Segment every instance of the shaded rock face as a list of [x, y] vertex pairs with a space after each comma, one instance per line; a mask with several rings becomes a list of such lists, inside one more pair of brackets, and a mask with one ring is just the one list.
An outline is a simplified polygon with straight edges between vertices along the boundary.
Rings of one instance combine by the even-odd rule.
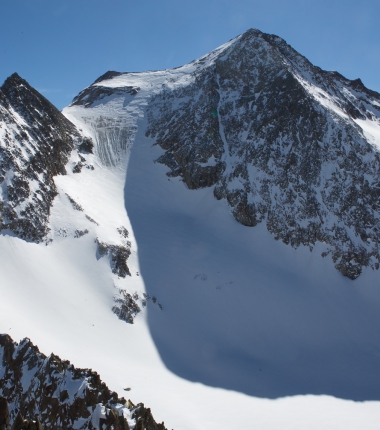
[[8, 402], [10, 422], [16, 430], [23, 428], [52, 430], [65, 429], [99, 429], [128, 430], [136, 427], [141, 420], [146, 424], [144, 428], [165, 430], [164, 425], [155, 422], [149, 410], [142, 403], [135, 405], [130, 401], [118, 397], [117, 392], [112, 392], [100, 378], [98, 374], [90, 369], [77, 369], [68, 361], [62, 360], [57, 356], [52, 354], [48, 357], [43, 354], [31, 343], [29, 339], [25, 339], [18, 344], [7, 335], [0, 335], [0, 393]]
[[149, 124], [147, 135], [156, 138], [157, 143], [165, 150], [165, 154], [156, 161], [166, 165], [171, 169], [168, 173], [169, 177], [181, 176], [188, 188], [193, 189], [211, 186], [217, 183], [221, 178], [226, 166], [223, 159], [224, 149], [223, 142], [219, 130], [218, 109], [219, 95], [217, 90], [216, 75], [201, 69], [193, 85], [179, 88], [173, 91], [165, 87], [161, 93], [153, 97], [148, 112]]
[[54, 175], [66, 174], [65, 166], [74, 144], [80, 137], [74, 125], [68, 120], [47, 100], [15, 73], [8, 78], [0, 89], [0, 230], [7, 229], [24, 239], [36, 242], [40, 242], [49, 230], [47, 226], [52, 202], [57, 193], [53, 179]]
[[6, 399], [2, 396], [0, 396], [0, 430], [5, 430], [8, 426], [10, 422], [10, 418], [8, 404]]
[[227, 200], [237, 221], [247, 226], [254, 226], [263, 221], [274, 237], [296, 248], [301, 245], [308, 246], [311, 250], [318, 241], [324, 243], [326, 248], [324, 255], [330, 254], [337, 269], [344, 275], [354, 280], [366, 265], [378, 269], [379, 265], [380, 215], [380, 155], [378, 149], [371, 144], [356, 121], [365, 119], [378, 126], [380, 115], [380, 94], [365, 88], [360, 80], [349, 81], [336, 72], [327, 72], [315, 67], [277, 36], [268, 35], [250, 29], [210, 62], [207, 56], [195, 62], [198, 66], [190, 84], [176, 87], [165, 86], [160, 92], [152, 97], [148, 109], [148, 133], [165, 152], [157, 161], [169, 167], [168, 176], [181, 177], [188, 188], [194, 189], [213, 186], [215, 198]]

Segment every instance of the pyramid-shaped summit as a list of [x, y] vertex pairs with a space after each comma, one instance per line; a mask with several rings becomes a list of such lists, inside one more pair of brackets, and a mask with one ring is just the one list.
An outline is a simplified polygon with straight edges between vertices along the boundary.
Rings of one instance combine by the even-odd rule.
[[257, 30], [250, 30], [233, 41], [207, 64], [196, 69], [194, 81], [185, 86], [171, 88], [167, 87], [154, 96], [148, 107], [149, 122], [147, 132], [166, 152], [158, 160], [170, 168], [169, 176], [181, 176], [189, 188], [213, 187], [216, 199], [227, 199], [236, 220], [250, 227], [264, 222], [275, 238], [296, 248], [302, 244], [312, 249], [318, 243], [324, 244], [323, 256], [329, 254], [340, 272], [353, 279], [361, 273], [362, 267], [378, 268], [379, 262], [378, 245], [380, 238], [378, 186], [379, 179], [380, 94], [365, 88], [360, 80], [351, 81], [335, 72], [326, 72], [314, 66], [278, 37], [264, 34]]

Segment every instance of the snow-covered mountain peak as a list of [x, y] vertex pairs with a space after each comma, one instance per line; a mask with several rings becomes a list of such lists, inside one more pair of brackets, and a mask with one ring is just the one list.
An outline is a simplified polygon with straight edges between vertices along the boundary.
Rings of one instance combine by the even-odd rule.
[[[342, 273], [352, 278], [359, 276], [362, 266], [378, 267], [377, 239], [377, 205], [373, 188], [377, 183], [378, 147], [380, 143], [380, 96], [376, 92], [366, 89], [360, 80], [350, 81], [336, 72], [326, 72], [314, 66], [279, 37], [251, 29], [208, 54], [184, 66], [169, 70], [132, 73], [108, 72], [79, 94], [64, 112], [70, 123], [45, 99], [16, 74], [7, 79], [0, 91], [4, 109], [13, 113], [15, 127], [25, 128], [17, 139], [26, 141], [17, 149], [20, 153], [17, 163], [30, 159], [31, 153], [37, 166], [42, 142], [72, 142], [62, 148], [56, 143], [57, 153], [48, 163], [50, 176], [65, 173], [64, 164], [77, 139], [91, 139], [99, 165], [119, 167], [125, 176], [131, 148], [141, 131], [165, 151], [155, 160], [169, 167], [168, 176], [179, 176], [190, 189], [213, 187], [215, 197], [226, 198], [236, 219], [248, 227], [264, 221], [274, 236], [295, 247], [306, 245], [312, 249], [317, 242], [322, 242]], [[14, 219], [24, 216], [33, 207], [22, 197], [18, 208], [4, 208], [5, 226], [10, 226]], [[24, 227], [10, 227], [19, 235], [41, 240], [46, 233], [46, 220], [49, 215], [50, 202], [44, 209], [44, 226], [35, 227], [38, 231], [23, 233]], [[14, 188], [9, 179], [13, 173], [9, 169], [3, 173], [9, 197]], [[335, 188], [342, 181], [348, 185], [342, 194]], [[365, 203], [357, 205], [354, 196], [357, 192]], [[4, 204], [9, 206], [9, 200], [4, 193]], [[30, 187], [24, 182], [17, 189]], [[34, 171], [41, 175], [44, 167]], [[30, 194], [24, 190], [19, 196]], [[77, 161], [79, 171], [82, 161]], [[24, 132], [29, 127], [34, 131]]]
[[79, 94], [64, 112], [72, 121], [88, 125], [96, 143], [96, 151], [105, 164], [117, 165], [133, 143], [139, 128], [165, 151], [156, 161], [168, 166], [168, 177], [180, 177], [189, 189], [213, 187], [215, 197], [227, 199], [235, 219], [249, 227], [265, 221], [269, 231], [277, 238], [296, 247], [303, 245], [312, 249], [318, 241], [325, 245], [324, 255], [330, 253], [339, 271], [353, 279], [359, 275], [363, 266], [377, 268], [379, 264], [377, 222], [378, 205], [375, 190], [380, 177], [378, 172], [380, 137], [380, 95], [365, 88], [359, 79], [350, 81], [336, 72], [326, 72], [313, 65], [280, 38], [252, 29], [203, 57], [177, 69], [137, 73], [108, 72]]
[[[326, 72], [313, 65], [280, 38], [251, 29], [221, 47], [184, 66], [169, 70], [125, 73], [109, 71], [83, 90], [61, 114], [16, 75], [0, 90], [1, 261], [0, 325], [16, 339], [31, 338], [44, 350], [57, 352], [83, 367], [95, 367], [115, 391], [129, 388], [170, 422], [170, 427], [188, 429], [248, 427], [251, 422], [259, 427], [320, 428], [336, 429], [336, 416], [346, 429], [356, 429], [354, 419], [367, 429], [373, 421], [365, 411], [377, 410], [378, 402], [354, 404], [353, 400], [379, 400], [378, 312], [380, 300], [378, 277], [380, 229], [380, 159], [378, 145], [380, 95], [365, 88], [359, 80], [350, 81], [336, 72]], [[329, 410], [330, 421], [314, 406], [323, 403], [322, 411]], [[221, 413], [221, 404], [241, 414]]]

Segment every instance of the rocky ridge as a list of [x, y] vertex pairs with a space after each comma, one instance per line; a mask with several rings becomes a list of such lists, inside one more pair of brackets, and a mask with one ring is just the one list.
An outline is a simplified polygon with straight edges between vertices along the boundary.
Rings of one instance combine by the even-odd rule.
[[53, 354], [47, 357], [28, 339], [24, 339], [18, 344], [12, 340], [10, 336], [3, 334], [0, 338], [0, 395], [4, 396], [8, 402], [11, 423], [37, 423], [46, 430], [71, 429], [158, 430], [166, 430], [164, 423], [160, 424], [156, 423], [149, 409], [141, 403], [136, 405], [131, 402], [119, 397], [116, 392], [112, 392], [100, 378], [98, 374], [90, 369], [76, 369], [68, 360], [62, 360], [57, 356]]
[[21, 238], [40, 243], [46, 236], [49, 230], [48, 223], [51, 205], [58, 191], [52, 177], [66, 173], [65, 166], [75, 143], [81, 144], [81, 137], [73, 124], [46, 99], [15, 73], [6, 80], [0, 90], [0, 182], [1, 186], [0, 203], [0, 230], [9, 230]]

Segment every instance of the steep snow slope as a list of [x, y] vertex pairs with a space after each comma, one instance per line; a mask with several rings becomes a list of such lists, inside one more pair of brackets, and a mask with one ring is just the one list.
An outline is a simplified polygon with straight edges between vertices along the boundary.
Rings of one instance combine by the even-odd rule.
[[[94, 153], [74, 150], [66, 167], [68, 175], [55, 177], [58, 194], [50, 215], [51, 241], [47, 246], [28, 243], [6, 234], [0, 237], [0, 252], [4, 267], [1, 273], [0, 331], [10, 332], [15, 339], [28, 336], [44, 351], [53, 351], [80, 366], [96, 369], [110, 387], [120, 393], [125, 386], [132, 387], [131, 398], [143, 401], [152, 408], [157, 419], [176, 429], [258, 428], [263, 429], [376, 429], [380, 415], [378, 310], [380, 305], [378, 273], [368, 268], [354, 281], [342, 276], [334, 267], [333, 259], [320, 257], [331, 244], [318, 240], [311, 243], [298, 243], [296, 249], [274, 239], [263, 222], [251, 229], [237, 222], [230, 212], [236, 205], [227, 194], [218, 202], [211, 187], [219, 181], [233, 192], [244, 178], [233, 172], [241, 162], [230, 146], [228, 133], [233, 134], [234, 128], [224, 126], [223, 114], [212, 98], [214, 90], [208, 80], [213, 67], [223, 55], [239, 46], [237, 38], [202, 59], [175, 70], [129, 74], [108, 73], [80, 94], [63, 113], [94, 143]], [[134, 324], [127, 324], [111, 312], [115, 296], [123, 298], [122, 290], [134, 297], [142, 311], [134, 317]], [[120, 277], [112, 255], [114, 247], [123, 247], [131, 252], [126, 262], [131, 276]], [[188, 151], [191, 133], [208, 139], [211, 149]], [[199, 103], [193, 110], [184, 109], [176, 91]], [[317, 85], [303, 71], [296, 82], [303, 79], [316, 92]], [[127, 240], [119, 231], [122, 226], [129, 232]], [[213, 138], [220, 140], [222, 147], [213, 143]], [[273, 184], [280, 196], [282, 187]], [[175, 140], [169, 135], [176, 129]], [[331, 95], [329, 103], [337, 105]], [[242, 97], [236, 89], [236, 100]], [[158, 301], [148, 300], [144, 293]]]
[[[0, 306], [0, 331], [9, 331], [15, 339], [29, 336], [45, 352], [51, 351], [74, 362], [76, 366], [90, 367], [97, 371], [112, 389], [122, 394], [124, 386], [131, 387], [130, 399], [143, 399], [152, 409], [157, 420], [164, 420], [168, 428], [181, 429], [259, 428], [264, 429], [288, 428], [293, 429], [356, 429], [362, 426], [368, 429], [376, 429], [380, 412], [379, 402], [356, 403], [327, 396], [297, 396], [274, 400], [267, 400], [184, 380], [169, 372], [160, 358], [150, 333], [146, 313], [140, 313], [132, 326], [120, 320], [110, 311], [116, 291], [114, 285], [124, 286], [130, 291], [144, 292], [143, 280], [150, 289], [152, 277], [165, 271], [154, 266], [144, 274], [143, 265], [131, 256], [128, 262], [132, 275], [139, 271], [142, 275], [121, 280], [110, 274], [108, 263], [102, 259], [96, 260], [96, 245], [90, 233], [78, 239], [71, 237], [54, 241], [49, 246], [27, 243], [15, 237], [1, 236], [0, 256], [2, 263], [1, 277], [2, 295]], [[221, 314], [244, 337], [245, 329], [236, 327], [243, 321], [245, 327], [252, 323], [250, 317], [243, 314], [250, 305], [244, 294], [233, 294], [238, 309], [226, 310], [218, 295], [228, 293], [230, 278], [223, 278], [219, 289], [213, 286], [207, 290], [209, 281], [191, 276], [191, 297], [183, 287], [174, 296], [165, 291], [165, 283], [157, 278], [157, 297], [163, 305], [163, 310], [148, 304], [148, 317], [158, 329], [165, 327], [167, 340], [172, 341], [174, 349], [190, 352], [202, 346], [197, 352], [196, 363], [202, 371], [210, 367], [214, 344], [204, 345], [205, 339], [216, 336], [223, 337], [226, 324], [221, 327], [202, 325], [197, 343], [188, 337], [191, 322], [186, 314], [178, 319], [176, 314], [189, 305], [194, 310], [193, 300], [200, 306], [191, 319], [195, 325], [205, 320], [207, 314], [212, 317], [217, 303], [222, 306], [214, 315], [219, 323]], [[117, 181], [110, 170], [103, 169], [101, 176], [97, 170], [86, 171], [82, 181], [74, 174], [59, 178], [79, 182], [84, 187], [76, 186], [77, 199], [94, 218], [97, 210], [107, 207], [111, 217], [124, 207], [124, 199], [116, 196]], [[182, 271], [187, 271], [188, 261], [174, 259], [167, 279], [176, 285]], [[103, 205], [93, 207], [94, 214], [79, 197], [88, 193], [99, 195]], [[278, 247], [287, 248], [272, 240], [267, 247], [267, 254], [277, 250], [277, 254], [265, 264], [275, 264], [287, 253], [278, 255]], [[225, 385], [225, 374], [231, 379], [241, 365], [233, 362], [219, 376], [220, 386]], [[284, 348], [287, 339], [275, 336], [273, 346], [281, 339], [280, 349], [272, 357], [296, 351], [298, 346], [293, 342], [293, 349]], [[171, 250], [154, 240], [154, 253], [157, 258], [161, 252]], [[201, 245], [199, 235], [191, 250], [192, 255], [199, 255]], [[216, 218], [228, 219], [228, 215], [218, 210], [219, 203], [215, 201]], [[210, 275], [211, 269], [205, 272], [204, 267], [196, 267], [195, 273]], [[185, 249], [176, 242], [172, 257]], [[236, 240], [227, 246], [234, 252], [239, 248]], [[307, 300], [308, 296], [299, 286], [295, 290]], [[162, 223], [155, 223], [148, 232], [162, 227]], [[233, 346], [226, 338], [226, 348], [236, 347], [239, 337]], [[146, 262], [140, 255], [141, 251], [148, 251], [143, 245], [138, 250], [141, 261]], [[279, 292], [271, 290], [268, 294], [268, 300]], [[204, 203], [204, 192], [200, 191], [200, 203]], [[170, 234], [173, 241], [179, 242], [180, 237]], [[346, 331], [340, 326], [344, 339], [348, 340]], [[333, 323], [348, 324], [340, 318]], [[110, 192], [100, 193], [104, 185]], [[335, 305], [342, 293], [337, 291]], [[297, 310], [295, 306], [287, 309], [291, 313]], [[157, 203], [162, 196], [158, 195], [152, 204]], [[278, 321], [278, 316], [273, 315], [271, 319]], [[324, 297], [325, 304], [332, 297]], [[236, 234], [235, 229], [227, 239]], [[330, 267], [330, 272], [340, 275]], [[190, 196], [191, 206], [195, 203]], [[135, 242], [132, 236], [132, 250]], [[208, 305], [215, 306], [205, 310]]]
[[[184, 123], [193, 126], [194, 113], [184, 108], [183, 103], [193, 103], [186, 89], [197, 80], [204, 69], [212, 68], [216, 60], [236, 44], [236, 39], [200, 60], [176, 70], [135, 74], [108, 74], [82, 93], [65, 112], [68, 118], [81, 122], [95, 131], [98, 147], [107, 146], [106, 135], [112, 133], [112, 127], [106, 128], [101, 122], [108, 118], [130, 119], [129, 140], [134, 142], [128, 166], [125, 190], [125, 204], [139, 248], [140, 269], [149, 295], [158, 296], [167, 312], [161, 320], [154, 314], [149, 314], [150, 329], [164, 362], [171, 370], [188, 379], [237, 390], [256, 396], [273, 397], [300, 394], [327, 394], [358, 400], [379, 399], [379, 372], [378, 317], [379, 295], [377, 273], [367, 270], [354, 283], [334, 271], [331, 260], [321, 258], [320, 254], [329, 252], [328, 244], [315, 242], [314, 252], [301, 245], [296, 251], [273, 240], [262, 224], [251, 231], [233, 221], [226, 206], [215, 201], [210, 188], [195, 191], [186, 189], [184, 182], [192, 189], [191, 180], [199, 180], [197, 171], [184, 171], [166, 176], [168, 170], [153, 163], [167, 154], [167, 146], [161, 144], [165, 153], [155, 145], [156, 141], [145, 137], [146, 129], [155, 136], [160, 127], [170, 135], [172, 127], [179, 127], [175, 119], [182, 115]], [[331, 114], [332, 127], [353, 127], [362, 144], [373, 158], [368, 164], [377, 163], [378, 153], [368, 145], [352, 123], [367, 120], [350, 117], [346, 112], [353, 108], [346, 99], [344, 104], [337, 96], [337, 88], [348, 94], [363, 92], [373, 101], [368, 105], [377, 114], [376, 94], [331, 72], [335, 94], [328, 85], [330, 103], [323, 115]], [[202, 122], [195, 130], [195, 141], [187, 140], [190, 151], [184, 158], [180, 135], [175, 136], [179, 150], [174, 152], [174, 162], [181, 163], [181, 157], [191, 166], [198, 136], [207, 130], [209, 119], [203, 115], [201, 100], [207, 89], [207, 81], [194, 101]], [[297, 79], [317, 101], [326, 86], [308, 62], [298, 55]], [[238, 157], [231, 155], [231, 147], [225, 147], [223, 156], [228, 169], [233, 170], [239, 163]], [[206, 176], [210, 177], [218, 154], [212, 151], [208, 158], [197, 160], [207, 169]], [[172, 117], [162, 115], [167, 106], [156, 103], [161, 96], [173, 103]], [[330, 212], [322, 227], [332, 228], [336, 214]], [[222, 141], [233, 127], [222, 129], [223, 121], [218, 130]], [[331, 157], [323, 168], [325, 172], [331, 171], [335, 157]], [[336, 119], [336, 112], [350, 120], [343, 124]], [[184, 92], [188, 102], [178, 102], [180, 90]], [[374, 130], [378, 125], [378, 119], [371, 117]], [[331, 146], [335, 139], [330, 135], [331, 140], [323, 145]], [[152, 122], [151, 117], [161, 118], [161, 122]], [[177, 98], [166, 95], [169, 89]], [[129, 91], [127, 96], [123, 94], [123, 87]], [[179, 128], [186, 134], [190, 128]], [[146, 108], [151, 116], [147, 122]], [[295, 68], [291, 57], [288, 62]], [[316, 70], [322, 75], [329, 73]], [[306, 222], [305, 231], [310, 228]]]

